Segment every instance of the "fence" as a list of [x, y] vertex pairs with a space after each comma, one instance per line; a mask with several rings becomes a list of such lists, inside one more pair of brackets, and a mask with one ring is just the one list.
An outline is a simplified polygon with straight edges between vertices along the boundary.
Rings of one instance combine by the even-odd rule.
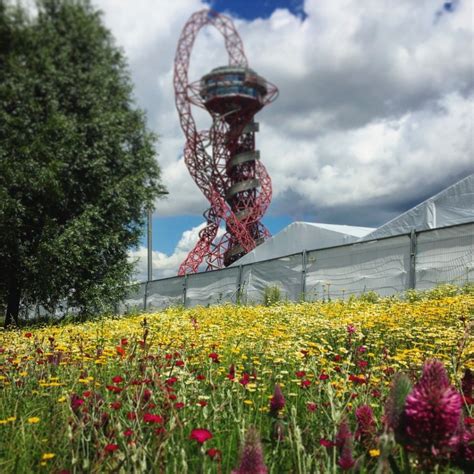
[[293, 301], [303, 300], [310, 301], [321, 298], [345, 298], [373, 290], [384, 297], [410, 289], [428, 289], [442, 283], [462, 284], [473, 281], [474, 253], [474, 223], [468, 223], [379, 239], [298, 253], [278, 258], [220, 270], [164, 279], [143, 283], [128, 297], [121, 308], [122, 313], [135, 309], [155, 310], [177, 305], [188, 307], [240, 302], [248, 304], [262, 303], [266, 288], [278, 286], [282, 298]]

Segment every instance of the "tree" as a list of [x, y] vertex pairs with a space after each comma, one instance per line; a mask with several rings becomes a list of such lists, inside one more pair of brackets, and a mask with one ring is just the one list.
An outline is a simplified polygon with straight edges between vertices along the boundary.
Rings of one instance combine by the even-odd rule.
[[131, 81], [123, 54], [115, 45], [110, 32], [102, 25], [100, 13], [86, 0], [37, 0], [37, 13], [31, 14], [24, 8], [4, 0], [0, 0], [0, 300], [6, 307], [5, 325], [16, 322], [21, 308], [39, 304], [52, 311], [62, 301], [86, 314], [112, 304], [124, 295], [132, 270], [127, 258], [129, 249], [138, 244], [143, 228], [145, 211], [164, 188], [160, 180], [160, 170], [155, 158], [155, 136], [146, 129], [144, 113], [134, 105]]

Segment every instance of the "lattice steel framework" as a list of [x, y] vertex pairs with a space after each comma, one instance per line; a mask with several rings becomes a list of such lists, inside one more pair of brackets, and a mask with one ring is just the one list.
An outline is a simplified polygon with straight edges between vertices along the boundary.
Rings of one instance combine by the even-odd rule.
[[[184, 27], [179, 40], [175, 58], [174, 75], [175, 100], [182, 128], [186, 138], [184, 153], [185, 164], [194, 180], [211, 205], [205, 212], [206, 225], [200, 232], [198, 241], [179, 268], [179, 275], [197, 272], [201, 264], [206, 260], [206, 269], [211, 270], [227, 266], [251, 250], [269, 236], [269, 232], [260, 221], [270, 203], [272, 194], [271, 180], [255, 148], [255, 133], [259, 128], [252, 118], [261, 108], [276, 99], [279, 90], [249, 68], [241, 40], [230, 18], [207, 9], [193, 14]], [[215, 69], [198, 81], [190, 83], [188, 79], [188, 71], [193, 44], [200, 29], [211, 24], [223, 35], [230, 65]], [[210, 130], [198, 131], [192, 113], [192, 105], [205, 109], [213, 116]], [[216, 239], [219, 226], [224, 220], [226, 231], [222, 237]]]

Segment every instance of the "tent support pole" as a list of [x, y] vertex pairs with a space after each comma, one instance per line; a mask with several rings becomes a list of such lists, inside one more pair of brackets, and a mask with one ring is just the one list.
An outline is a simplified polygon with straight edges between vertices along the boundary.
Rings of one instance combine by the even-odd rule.
[[306, 287], [306, 277], [307, 257], [307, 253], [305, 249], [302, 253], [302, 264], [301, 285], [301, 297], [302, 301], [306, 301], [306, 295], [305, 297]]
[[408, 283], [408, 289], [416, 289], [416, 264], [417, 242], [417, 235], [415, 229], [412, 229], [410, 235], [410, 263]]

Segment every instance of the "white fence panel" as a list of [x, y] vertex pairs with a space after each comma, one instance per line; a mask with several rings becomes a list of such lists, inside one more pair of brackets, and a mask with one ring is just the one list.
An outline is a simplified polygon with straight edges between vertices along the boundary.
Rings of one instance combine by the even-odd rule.
[[375, 291], [384, 297], [406, 289], [408, 284], [408, 276], [410, 261], [410, 240], [408, 236], [399, 236], [376, 241], [370, 241], [309, 252], [307, 258], [305, 300], [312, 300], [325, 298], [343, 298], [353, 294], [357, 295], [370, 291]]
[[281, 299], [286, 299], [296, 301], [300, 299], [302, 295], [302, 254], [297, 254], [277, 259], [254, 263], [243, 267], [242, 278], [243, 289], [247, 303], [252, 304], [262, 303], [264, 298], [265, 288], [278, 287], [281, 295]]
[[416, 269], [416, 289], [427, 289], [443, 283], [451, 283], [460, 285], [474, 281], [474, 223], [463, 226], [440, 229], [419, 233], [417, 240]]
[[147, 294], [146, 303], [147, 310], [160, 309], [164, 309], [171, 306], [178, 306], [183, 304], [183, 278], [179, 277], [167, 278], [169, 279], [150, 281], [147, 286]]
[[226, 269], [203, 273], [188, 275], [187, 279], [186, 298], [186, 306], [190, 307], [199, 305], [206, 306], [231, 302], [235, 303], [237, 299], [237, 287], [240, 268], [233, 267]]

